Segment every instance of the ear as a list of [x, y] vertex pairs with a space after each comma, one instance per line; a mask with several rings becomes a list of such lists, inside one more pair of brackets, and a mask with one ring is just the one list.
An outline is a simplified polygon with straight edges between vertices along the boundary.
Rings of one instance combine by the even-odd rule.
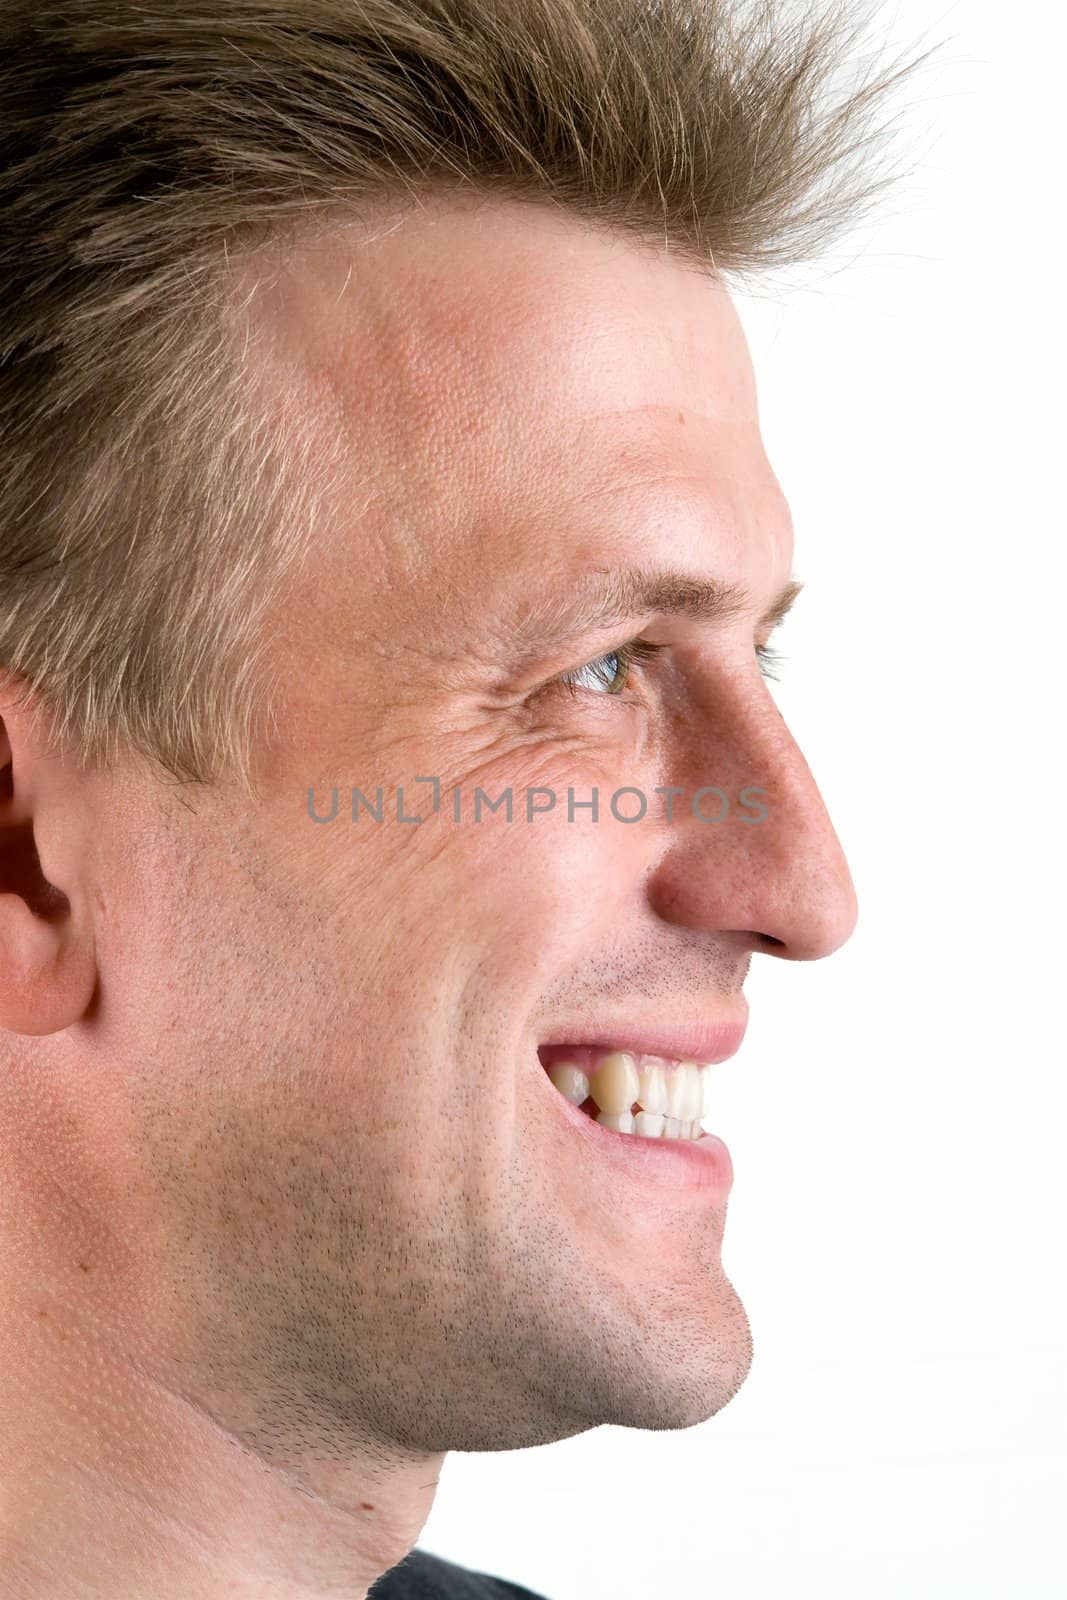
[[[37, 1037], [64, 1030], [85, 1015], [95, 991], [97, 978], [93, 930], [87, 920], [88, 897], [79, 878], [78, 842], [83, 829], [70, 825], [70, 809], [78, 797], [77, 774], [52, 753], [42, 751], [33, 738], [28, 705], [15, 705], [9, 680], [0, 680], [0, 1030]], [[42, 868], [41, 853], [60, 882], [49, 882]]]

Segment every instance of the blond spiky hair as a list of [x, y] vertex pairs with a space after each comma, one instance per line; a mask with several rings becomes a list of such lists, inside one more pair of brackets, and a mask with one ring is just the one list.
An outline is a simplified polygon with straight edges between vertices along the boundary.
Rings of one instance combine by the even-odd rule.
[[545, 201], [665, 248], [726, 278], [812, 259], [886, 187], [891, 175], [868, 159], [881, 134], [872, 117], [914, 62], [885, 64], [834, 92], [862, 24], [846, 0], [800, 11], [778, 0], [141, 0], [5, 0], [0, 15], [0, 672], [47, 710], [52, 737], [86, 764], [133, 751], [179, 781], [252, 783], [255, 749], [269, 728], [275, 689], [264, 668], [270, 609], [319, 528], [322, 453], [286, 413], [284, 395], [265, 402], [252, 379], [235, 309], [235, 262], [375, 205], [458, 188]]

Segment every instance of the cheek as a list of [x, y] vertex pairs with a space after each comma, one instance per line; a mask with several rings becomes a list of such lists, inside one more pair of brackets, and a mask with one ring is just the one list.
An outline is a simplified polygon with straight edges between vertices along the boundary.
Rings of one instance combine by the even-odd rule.
[[649, 833], [638, 826], [628, 827], [602, 815], [594, 823], [590, 813], [577, 810], [573, 821], [568, 818], [564, 793], [552, 814], [536, 815], [530, 823], [517, 809], [512, 825], [470, 825], [462, 842], [467, 857], [460, 903], [464, 924], [478, 940], [505, 955], [510, 964], [521, 963], [529, 968], [566, 966], [620, 926], [644, 880]]
[[[404, 815], [423, 814], [421, 823], [400, 823], [394, 814], [396, 791], [385, 784], [383, 821], [361, 820], [358, 831], [341, 819], [336, 829], [346, 830], [351, 849], [331, 890], [361, 909], [364, 932], [369, 922], [380, 944], [391, 944], [398, 929], [429, 935], [438, 968], [442, 931], [461, 969], [490, 964], [498, 972], [552, 950], [564, 961], [568, 952], [587, 953], [590, 940], [604, 936], [633, 905], [656, 845], [656, 773], [634, 760], [622, 761], [614, 747], [591, 753], [589, 737], [560, 732], [550, 741], [526, 731], [458, 761], [455, 738], [447, 763], [442, 750], [421, 748], [405, 762], [407, 773], [438, 774], [436, 794], [429, 783], [404, 787]], [[611, 800], [622, 784], [636, 784], [647, 797], [647, 817], [629, 825], [612, 815]], [[633, 797], [620, 801], [623, 815], [632, 813]], [[595, 790], [599, 801], [595, 818], [589, 804]]]

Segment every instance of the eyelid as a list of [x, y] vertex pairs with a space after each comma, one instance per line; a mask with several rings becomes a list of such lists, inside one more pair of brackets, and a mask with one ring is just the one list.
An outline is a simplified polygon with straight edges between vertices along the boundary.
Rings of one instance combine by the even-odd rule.
[[[574, 666], [568, 667], [542, 683], [542, 690], [561, 689], [574, 697], [593, 693], [570, 681], [573, 677], [611, 656], [617, 656], [626, 661], [628, 670], [635, 662], [651, 660], [672, 647], [668, 642], [655, 643], [638, 635], [616, 645], [611, 645]], [[755, 642], [754, 649], [763, 678], [779, 682], [779, 671], [786, 658], [768, 642], [779, 629], [784, 618], [773, 623], [767, 631], [764, 642]], [[611, 699], [622, 698], [629, 679], [629, 674], [621, 690], [615, 693], [608, 691], [592, 698]]]

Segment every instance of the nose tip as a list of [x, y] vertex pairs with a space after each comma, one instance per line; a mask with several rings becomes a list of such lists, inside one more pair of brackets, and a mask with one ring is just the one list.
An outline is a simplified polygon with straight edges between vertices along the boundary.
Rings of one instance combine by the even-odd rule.
[[779, 859], [757, 904], [763, 913], [751, 929], [767, 941], [765, 949], [783, 959], [806, 961], [822, 959], [840, 949], [853, 934], [858, 917], [858, 904], [854, 884], [842, 848], [819, 800], [819, 808], [826, 822], [818, 837], [796, 838], [791, 843], [788, 862]]

